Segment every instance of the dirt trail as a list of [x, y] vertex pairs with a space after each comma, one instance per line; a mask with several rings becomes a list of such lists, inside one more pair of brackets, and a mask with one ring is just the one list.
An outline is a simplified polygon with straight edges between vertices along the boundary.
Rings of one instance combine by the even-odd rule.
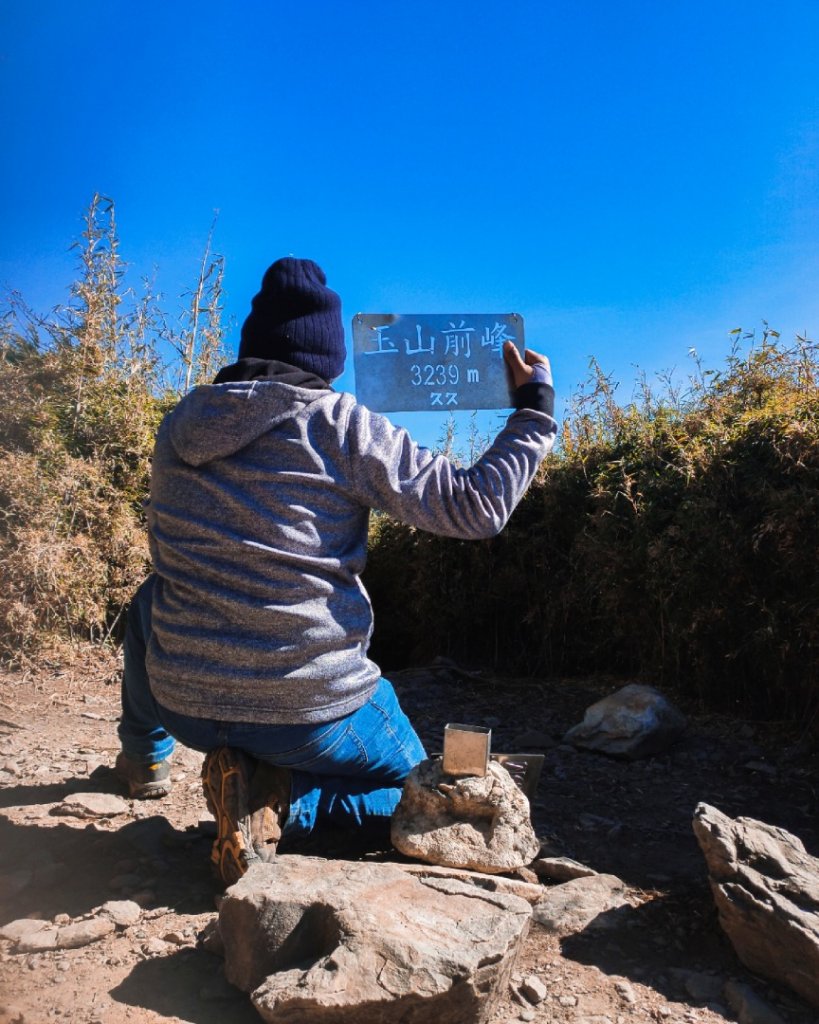
[[[788, 1024], [815, 1024], [816, 1014], [796, 998], [747, 973], [719, 931], [700, 853], [691, 832], [691, 816], [698, 801], [710, 802], [729, 814], [753, 816], [793, 831], [815, 855], [819, 764], [784, 731], [762, 725], [693, 714], [687, 738], [668, 755], [630, 764], [572, 751], [559, 740], [587, 705], [625, 681], [600, 679], [566, 683], [481, 677], [443, 665], [392, 675], [403, 703], [430, 750], [439, 749], [446, 721], [491, 725], [496, 751], [543, 749], [547, 761], [532, 812], [536, 831], [555, 851], [623, 879], [629, 887], [629, 906], [611, 915], [609, 927], [558, 941], [533, 926], [518, 968], [520, 979], [537, 974], [549, 994], [535, 1007], [511, 992], [494, 1018], [496, 1024], [520, 1019], [578, 1024], [616, 1024], [644, 1020], [712, 1024], [737, 1019], [720, 994], [722, 981], [733, 977], [752, 986]], [[224, 981], [220, 959], [198, 940], [215, 913], [216, 888], [208, 864], [210, 826], [199, 784], [200, 755], [181, 747], [174, 758], [174, 792], [162, 801], [128, 802], [110, 770], [117, 752], [118, 678], [115, 659], [101, 651], [84, 651], [67, 666], [43, 663], [35, 673], [0, 675], [0, 926], [18, 918], [38, 918], [63, 928], [83, 918], [100, 918], [99, 908], [108, 901], [134, 900], [142, 909], [138, 919], [85, 946], [16, 954], [13, 943], [0, 940], [0, 1024], [38, 1024], [59, 1020], [88, 1024], [176, 1024], [255, 1024], [259, 1019], [246, 997]], [[82, 792], [120, 795], [113, 816], [85, 818], [57, 813], [67, 796]], [[303, 849], [326, 856], [362, 856], [337, 836]]]

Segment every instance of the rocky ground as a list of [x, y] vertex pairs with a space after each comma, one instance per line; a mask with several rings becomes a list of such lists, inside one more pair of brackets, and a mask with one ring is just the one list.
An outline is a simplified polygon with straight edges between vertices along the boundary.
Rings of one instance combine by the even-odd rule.
[[[492, 1023], [528, 1020], [581, 1024], [629, 1024], [641, 1021], [815, 1024], [819, 1015], [786, 991], [744, 970], [719, 928], [701, 854], [690, 827], [694, 807], [702, 800], [733, 816], [747, 815], [788, 829], [818, 854], [819, 761], [803, 737], [775, 725], [708, 716], [682, 704], [691, 724], [684, 740], [666, 754], [630, 764], [575, 750], [561, 743], [564, 731], [581, 719], [584, 708], [626, 681], [607, 679], [574, 681], [490, 678], [443, 663], [394, 675], [395, 685], [429, 750], [439, 750], [446, 721], [491, 725], [495, 751], [541, 750], [547, 756], [532, 815], [547, 852], [570, 857], [600, 872], [617, 875], [626, 885], [626, 905], [606, 915], [604, 926], [559, 940], [533, 924], [511, 988]], [[173, 1022], [251, 1024], [259, 1019], [246, 996], [224, 981], [220, 959], [200, 937], [214, 917], [219, 892], [207, 866], [211, 828], [199, 788], [200, 755], [180, 748], [174, 760], [174, 792], [163, 801], [128, 801], [110, 770], [117, 752], [118, 672], [112, 656], [88, 650], [64, 664], [43, 662], [34, 672], [0, 675], [0, 926], [24, 917], [42, 922], [0, 942], [0, 1024], [28, 1024], [64, 1020], [85, 1024]], [[386, 851], [364, 853], [336, 835], [303, 851], [324, 856], [395, 856]]]

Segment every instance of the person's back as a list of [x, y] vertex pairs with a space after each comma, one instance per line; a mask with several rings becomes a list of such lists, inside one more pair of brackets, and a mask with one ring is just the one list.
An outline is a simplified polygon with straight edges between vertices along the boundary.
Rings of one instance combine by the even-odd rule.
[[162, 796], [171, 785], [166, 763], [176, 738], [208, 753], [203, 771], [206, 795], [219, 824], [213, 859], [225, 881], [233, 881], [269, 840], [252, 831], [247, 792], [254, 770], [241, 751], [266, 764], [292, 767], [279, 791], [278, 832], [310, 831], [320, 816], [360, 822], [391, 815], [407, 772], [423, 755], [423, 748], [368, 651], [373, 615], [360, 576], [365, 564], [369, 510], [377, 507], [405, 522], [445, 536], [477, 540], [500, 532], [554, 440], [553, 397], [547, 359], [528, 351], [525, 364], [512, 346], [504, 351], [518, 410], [475, 466], [462, 470], [414, 443], [407, 433], [329, 386], [342, 369], [346, 353], [338, 299], [315, 263], [287, 258], [270, 266], [243, 329], [238, 361], [186, 396], [163, 422], [157, 438], [148, 515], [155, 574], [139, 591], [129, 621], [123, 687], [122, 751], [116, 764], [133, 797]]

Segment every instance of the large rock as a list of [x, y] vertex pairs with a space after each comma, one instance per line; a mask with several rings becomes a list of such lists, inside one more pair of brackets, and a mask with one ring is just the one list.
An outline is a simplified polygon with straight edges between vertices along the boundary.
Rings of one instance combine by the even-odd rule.
[[284, 855], [269, 863], [254, 864], [244, 877], [227, 891], [219, 910], [219, 927], [225, 950], [225, 974], [230, 982], [249, 993], [264, 1021], [297, 1024], [393, 1024], [469, 1024], [486, 1020], [507, 988], [519, 946], [527, 933], [532, 908], [516, 896], [490, 892], [458, 879], [414, 876], [391, 864], [363, 863]]
[[665, 697], [652, 687], [636, 684], [630, 684], [586, 709], [583, 721], [569, 730], [563, 740], [577, 747], [627, 759], [639, 759], [665, 750], [677, 740], [685, 729], [686, 721], [683, 715], [669, 703]]
[[695, 812], [693, 827], [706, 861], [720, 922], [741, 960], [753, 971], [789, 986], [815, 1007], [819, 1008], [819, 859], [808, 855], [799, 839], [782, 829], [748, 818], [732, 819], [707, 804], [699, 804]]
[[529, 801], [515, 784], [507, 770], [495, 762], [489, 762], [486, 777], [453, 778], [443, 772], [440, 760], [425, 760], [413, 769], [405, 783], [401, 799], [392, 819], [392, 843], [402, 853], [430, 863], [491, 873], [510, 871], [526, 865], [539, 853], [540, 845], [531, 827]]

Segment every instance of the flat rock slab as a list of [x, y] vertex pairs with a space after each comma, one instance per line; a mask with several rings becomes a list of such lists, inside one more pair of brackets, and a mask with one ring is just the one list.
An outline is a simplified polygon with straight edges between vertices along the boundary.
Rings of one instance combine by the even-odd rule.
[[590, 876], [578, 878], [550, 888], [533, 910], [533, 920], [550, 933], [562, 937], [577, 933], [587, 928], [605, 927], [608, 922], [600, 917], [606, 912], [628, 904], [625, 898], [626, 886], [618, 877], [607, 874], [598, 874]]
[[101, 817], [111, 817], [128, 813], [129, 807], [125, 800], [115, 795], [103, 793], [88, 792], [86, 793], [77, 793], [67, 796], [62, 802], [53, 809], [52, 813], [56, 815], [86, 818]]
[[515, 958], [529, 927], [530, 904], [513, 895], [489, 892], [455, 878], [415, 876], [395, 866], [282, 855], [270, 863], [254, 864], [244, 877], [226, 893], [219, 910], [219, 928], [224, 945], [226, 978], [250, 995], [264, 1021], [300, 1024], [348, 1022], [352, 1024], [469, 1024], [486, 1021], [509, 984]]
[[564, 741], [576, 747], [626, 759], [638, 759], [663, 751], [679, 739], [686, 726], [686, 718], [655, 688], [638, 684], [630, 684], [587, 708], [582, 722], [570, 729], [564, 736]]
[[430, 759], [422, 762], [412, 770], [405, 783], [401, 799], [392, 819], [391, 834], [393, 845], [404, 854], [434, 864], [489, 873], [511, 871], [526, 865], [539, 853], [540, 845], [531, 826], [529, 801], [516, 785], [506, 769], [496, 762], [489, 762], [486, 777], [455, 778], [444, 773], [440, 760]]
[[699, 804], [695, 812], [693, 827], [707, 863], [711, 887], [717, 906], [720, 923], [742, 962], [753, 971], [790, 987], [815, 1007], [819, 1008], [819, 859], [809, 856], [800, 840], [785, 830], [748, 818], [732, 819], [708, 804]]

